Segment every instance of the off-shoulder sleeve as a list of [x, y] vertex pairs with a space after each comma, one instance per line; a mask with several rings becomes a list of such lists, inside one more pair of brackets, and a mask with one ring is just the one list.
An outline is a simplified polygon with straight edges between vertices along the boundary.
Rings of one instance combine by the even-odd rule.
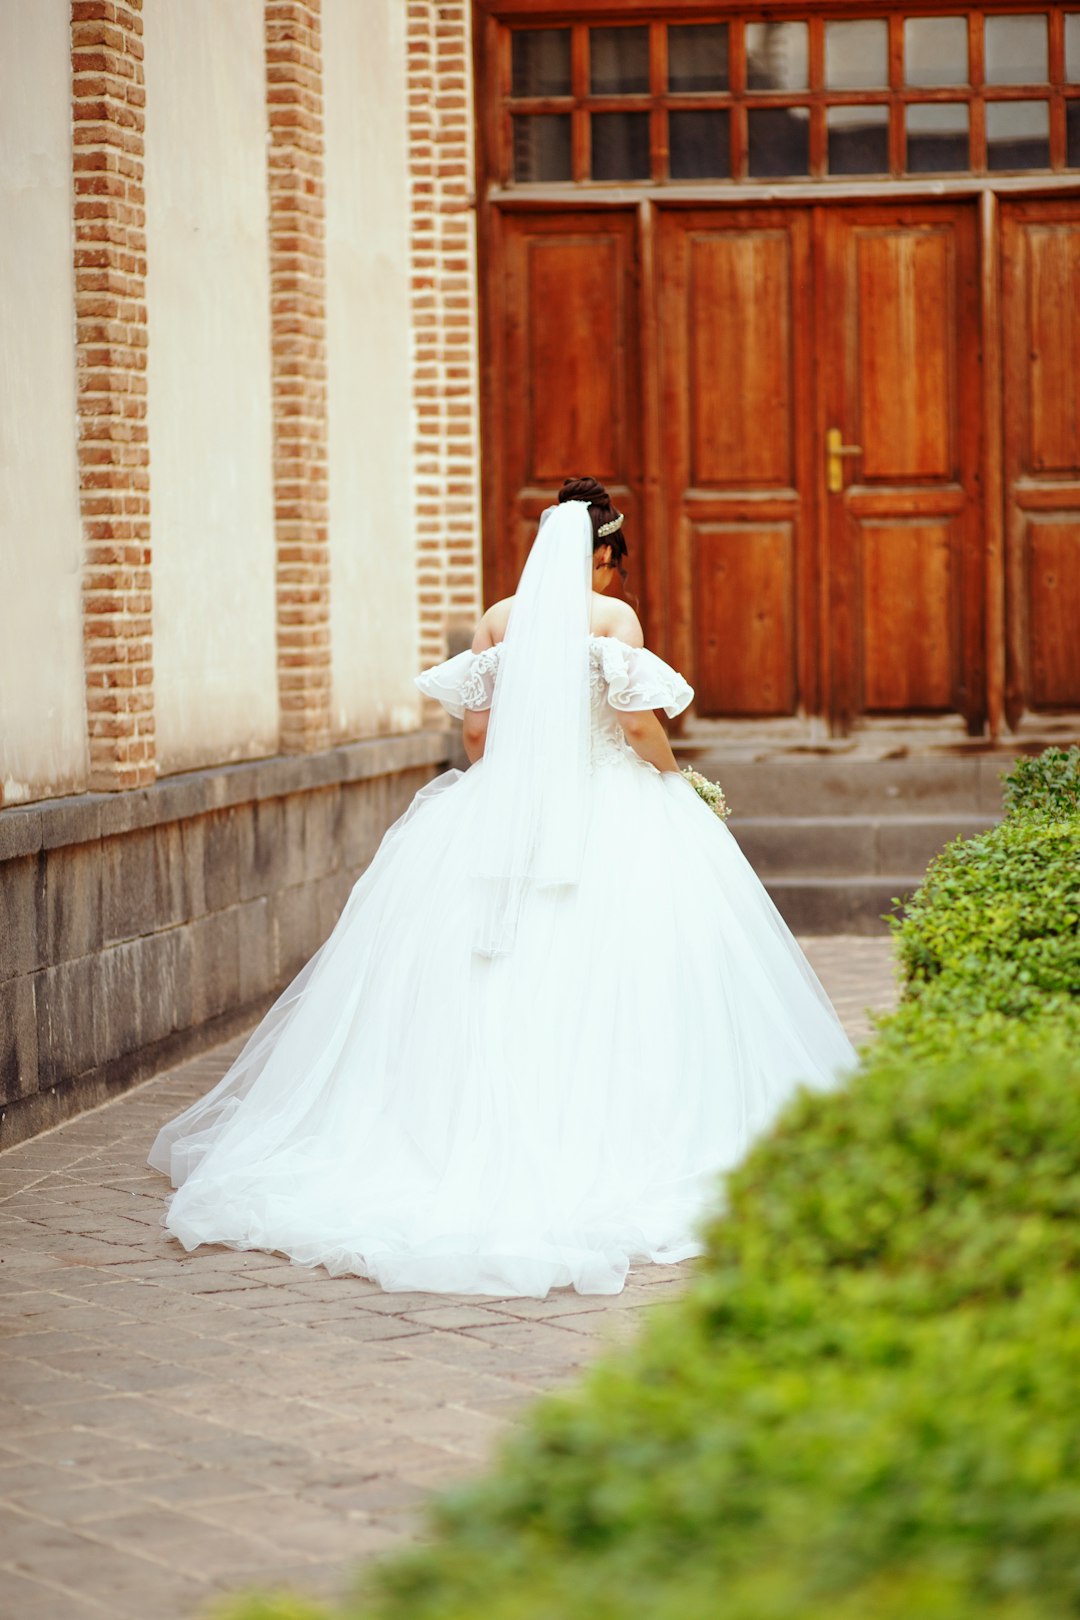
[[455, 719], [462, 719], [465, 710], [481, 711], [491, 708], [500, 644], [477, 653], [466, 650], [416, 676], [415, 681], [421, 692], [439, 702]]
[[694, 698], [694, 690], [676, 670], [647, 649], [632, 647], [616, 638], [600, 637], [594, 644], [600, 648], [601, 671], [607, 686], [607, 700], [615, 710], [630, 711], [663, 708], [670, 718], [680, 714]]

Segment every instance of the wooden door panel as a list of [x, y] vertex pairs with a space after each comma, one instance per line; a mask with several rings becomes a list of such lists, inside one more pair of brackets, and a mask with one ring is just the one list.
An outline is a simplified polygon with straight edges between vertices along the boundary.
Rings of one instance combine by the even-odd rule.
[[869, 711], [948, 710], [957, 686], [953, 658], [956, 649], [954, 560], [957, 547], [948, 522], [865, 522], [862, 533], [862, 609], [864, 704]]
[[495, 475], [497, 526], [485, 533], [485, 597], [489, 602], [513, 592], [543, 509], [554, 500], [564, 478], [587, 473], [604, 481], [617, 506], [626, 512], [634, 591], [644, 595], [645, 548], [637, 523], [641, 497], [639, 320], [636, 222], [633, 213], [566, 213], [505, 215], [500, 222], [501, 279], [493, 312], [492, 439], [484, 454]]
[[820, 444], [831, 428], [854, 450], [842, 462], [842, 487], [822, 494], [827, 543], [829, 704], [834, 728], [845, 731], [860, 713], [960, 712], [973, 732], [984, 720], [983, 571], [977, 516], [980, 437], [975, 215], [968, 205], [874, 206], [827, 211], [819, 235]]
[[793, 524], [694, 524], [691, 533], [695, 570], [694, 590], [697, 699], [699, 712], [735, 715], [767, 715], [793, 712], [797, 696], [794, 686], [795, 617]]
[[1027, 271], [1026, 321], [1029, 338], [1030, 363], [1027, 374], [1027, 441], [1024, 470], [1032, 474], [1061, 474], [1076, 478], [1080, 463], [1080, 310], [1080, 208], [1076, 218], [1043, 225], [1030, 225], [1026, 231]]
[[[792, 432], [793, 358], [791, 324], [791, 240], [788, 230], [750, 230], [694, 234], [689, 242], [689, 288], [688, 311], [692, 444], [691, 483], [698, 488], [790, 487], [793, 483]], [[718, 311], [729, 312], [733, 320], [717, 319]]]
[[1080, 511], [1052, 519], [1033, 517], [1026, 526], [1026, 573], [1028, 632], [1031, 670], [1031, 702], [1039, 708], [1059, 708], [1075, 705], [1078, 700], [1077, 667], [1077, 643], [1080, 638]]
[[935, 479], [955, 477], [956, 369], [953, 337], [955, 325], [955, 276], [952, 231], [947, 227], [918, 230], [892, 226], [858, 232], [855, 243], [858, 319], [856, 374], [860, 388], [858, 436], [862, 449], [862, 482]]
[[[622, 341], [626, 320], [624, 242], [619, 236], [582, 234], [533, 236], [524, 244], [526, 353], [525, 372], [529, 385], [524, 397], [529, 409], [526, 483], [557, 486], [574, 470], [585, 468], [602, 482], [617, 481], [625, 463], [625, 346]], [[613, 358], [612, 376], [608, 369], [608, 356]]]
[[1018, 724], [1026, 710], [1080, 709], [1080, 302], [1080, 201], [1070, 200], [1002, 204], [1002, 270], [1006, 518], [1006, 712], [1011, 724]]
[[663, 447], [670, 556], [673, 656], [696, 686], [698, 714], [779, 715], [816, 707], [810, 451], [799, 411], [808, 387], [808, 337], [810, 324], [809, 219], [804, 210], [757, 210], [674, 211], [661, 217], [659, 322]]

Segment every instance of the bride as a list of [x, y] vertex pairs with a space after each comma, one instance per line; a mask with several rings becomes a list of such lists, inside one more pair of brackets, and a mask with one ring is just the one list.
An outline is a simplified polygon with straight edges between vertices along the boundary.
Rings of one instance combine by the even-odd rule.
[[699, 1224], [716, 1200], [718, 1174], [736, 1164], [798, 1086], [831, 1087], [854, 1065], [854, 1053], [818, 980], [729, 831], [680, 774], [656, 710], [678, 715], [694, 695], [678, 673], [647, 650], [633, 609], [605, 595], [626, 554], [621, 518], [596, 480], [573, 479], [543, 516], [516, 595], [483, 615], [471, 649], [417, 677], [420, 688], [462, 721], [472, 769], [447, 772], [420, 790], [356, 885], [330, 937], [268, 1012], [218, 1086], [161, 1130], [149, 1158], [176, 1186], [163, 1222], [188, 1250], [206, 1242], [283, 1253], [297, 1263], [372, 1278], [385, 1289], [543, 1297], [552, 1286], [599, 1294], [620, 1292], [632, 1261], [676, 1262], [701, 1251]]

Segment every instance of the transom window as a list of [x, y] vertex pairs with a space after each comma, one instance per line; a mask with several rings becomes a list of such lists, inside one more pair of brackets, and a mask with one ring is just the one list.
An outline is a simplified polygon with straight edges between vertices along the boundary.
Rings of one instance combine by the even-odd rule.
[[865, 18], [688, 22], [511, 27], [506, 62], [503, 178], [515, 183], [741, 181], [868, 176], [891, 177], [1080, 169], [1080, 7], [1048, 5], [1042, 12], [992, 13], [967, 8], [943, 15], [876, 14]]

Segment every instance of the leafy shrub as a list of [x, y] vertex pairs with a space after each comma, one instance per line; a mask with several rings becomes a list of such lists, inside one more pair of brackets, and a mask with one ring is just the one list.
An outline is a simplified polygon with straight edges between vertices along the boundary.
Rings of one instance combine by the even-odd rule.
[[[728, 1183], [725, 1215], [708, 1229], [708, 1251], [685, 1298], [652, 1314], [636, 1344], [593, 1370], [576, 1390], [540, 1402], [490, 1475], [434, 1504], [431, 1543], [376, 1570], [348, 1613], [355, 1620], [884, 1620], [1075, 1620], [1080, 1610], [1080, 1027], [1080, 817], [1062, 814], [1054, 765], [1024, 774], [1003, 826], [943, 851], [894, 934], [907, 985], [852, 1085], [835, 1095], [801, 1095]], [[280, 1620], [266, 1607], [236, 1609], [231, 1620]]]
[[1004, 778], [1006, 810], [1008, 814], [1031, 813], [1060, 817], [1080, 816], [1080, 746], [1073, 746], [1066, 751], [1052, 746], [1038, 756], [1019, 760], [1011, 773]]
[[380, 1569], [352, 1614], [385, 1620], [628, 1620], [908, 1620], [909, 1615], [988, 1616], [993, 1620], [1064, 1620], [1080, 1606], [1080, 1317], [1075, 1302], [1080, 1249], [1080, 1061], [1031, 1059], [957, 1064], [934, 1071], [880, 1064], [841, 1095], [803, 1097], [729, 1182], [729, 1214], [710, 1229], [708, 1258], [686, 1299], [654, 1313], [636, 1345], [595, 1370], [574, 1393], [544, 1400], [504, 1452], [497, 1472], [436, 1505], [433, 1543]]
[[953, 841], [934, 861], [903, 917], [891, 919], [899, 962], [907, 981], [900, 1009], [878, 1021], [882, 1053], [931, 1060], [956, 1052], [1032, 1050], [1054, 1040], [1066, 1043], [1080, 1039], [1080, 818], [1053, 821], [1019, 813], [978, 837]]

